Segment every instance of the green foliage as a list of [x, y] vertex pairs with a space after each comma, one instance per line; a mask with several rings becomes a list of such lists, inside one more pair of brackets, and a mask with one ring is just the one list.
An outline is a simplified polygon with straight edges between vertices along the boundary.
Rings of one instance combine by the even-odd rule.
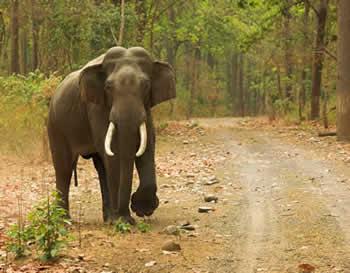
[[130, 233], [131, 231], [131, 226], [130, 224], [123, 221], [123, 220], [120, 219], [115, 223], [114, 228], [117, 233], [122, 233], [122, 234], [126, 233]]
[[67, 218], [66, 210], [59, 206], [61, 201], [58, 192], [54, 192], [48, 196], [46, 200], [41, 201], [31, 212], [28, 217], [31, 230], [32, 228], [36, 244], [39, 250], [42, 254], [41, 258], [44, 260], [49, 260], [57, 257], [59, 252], [67, 243], [68, 236], [68, 232], [67, 225], [70, 225], [71, 223]]
[[37, 71], [38, 72], [29, 73], [28, 76], [14, 75], [7, 77], [0, 77], [0, 131], [1, 149], [5, 145], [10, 145], [4, 147], [10, 150], [19, 150], [23, 151], [25, 146], [29, 144], [31, 139], [35, 139], [42, 134], [45, 119], [47, 115], [50, 97], [59, 83], [61, 79], [54, 74], [48, 77]]
[[50, 260], [56, 258], [58, 255], [60, 250], [67, 244], [69, 237], [67, 226], [71, 224], [67, 217], [66, 211], [62, 208], [59, 205], [61, 201], [58, 193], [54, 192], [50, 195], [48, 195], [46, 199], [38, 203], [28, 215], [28, 223], [25, 225], [21, 225], [15, 224], [9, 228], [8, 235], [11, 239], [8, 246], [8, 250], [15, 253], [17, 258], [23, 256], [28, 248], [28, 243], [32, 242], [35, 247], [39, 252], [41, 260]]
[[[311, 8], [308, 13], [308, 19], [305, 26], [304, 22], [306, 1], [254, 0], [236, 0], [164, 1], [147, 0], [143, 1], [125, 1], [125, 24], [123, 46], [144, 46], [155, 58], [170, 62], [176, 70], [177, 98], [174, 103], [164, 103], [155, 109], [157, 119], [177, 118], [188, 118], [190, 112], [194, 116], [215, 116], [236, 115], [240, 105], [244, 104], [247, 115], [269, 114], [270, 108], [274, 108], [279, 116], [293, 112], [298, 104], [298, 91], [303, 86], [306, 91], [306, 99], [303, 116], [305, 116], [310, 99], [311, 66], [312, 60], [314, 35], [317, 17], [316, 12]], [[48, 83], [52, 87], [56, 86], [60, 78], [51, 74], [64, 75], [83, 66], [88, 61], [103, 53], [109, 48], [116, 45], [121, 24], [121, 10], [120, 1], [107, 1], [85, 0], [77, 1], [58, 0], [54, 1], [19, 1], [21, 14], [34, 8], [33, 15], [19, 16], [21, 45], [19, 54], [20, 58], [21, 73], [25, 74], [32, 69], [35, 35], [23, 35], [38, 24], [39, 67], [48, 77], [38, 72], [23, 76], [12, 76], [0, 78], [0, 107], [0, 143], [12, 149], [22, 150], [36, 136], [42, 134], [43, 124], [47, 111], [47, 101], [42, 95], [43, 84]], [[0, 1], [0, 75], [7, 75], [11, 61], [11, 10], [12, 0]], [[332, 53], [336, 52], [336, 4], [330, 0], [326, 38], [327, 50]], [[336, 78], [335, 62], [326, 55], [322, 83], [326, 85], [332, 85]], [[238, 95], [238, 80], [233, 78], [242, 66], [244, 103]], [[286, 84], [293, 87], [293, 110], [284, 101]], [[232, 56], [244, 54], [244, 63], [234, 68]], [[329, 94], [330, 102], [336, 93], [332, 88]], [[307, 71], [306, 75], [301, 80], [301, 71]], [[199, 57], [194, 63], [194, 57], [198, 52]]]
[[137, 225], [137, 229], [142, 233], [146, 233], [150, 231], [151, 229], [151, 225], [147, 223], [144, 221], [140, 221]]
[[7, 250], [15, 254], [15, 257], [18, 258], [25, 256], [28, 249], [28, 242], [33, 239], [33, 234], [32, 229], [26, 226], [21, 223], [19, 223], [11, 226], [9, 230], [7, 231], [7, 235], [10, 239], [7, 245]]

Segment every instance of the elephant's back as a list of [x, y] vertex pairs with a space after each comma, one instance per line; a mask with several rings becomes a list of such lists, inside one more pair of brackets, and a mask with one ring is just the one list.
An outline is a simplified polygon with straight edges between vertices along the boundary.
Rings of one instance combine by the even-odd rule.
[[79, 87], [78, 83], [80, 71], [74, 71], [65, 77], [65, 78], [59, 85], [53, 95], [52, 100], [51, 98], [52, 103], [51, 107], [55, 107], [58, 104], [66, 100], [67, 100], [71, 101], [72, 97], [75, 97], [79, 92]]
[[89, 123], [87, 116], [87, 112], [85, 103], [81, 101], [79, 90], [79, 77], [80, 71], [75, 71], [67, 76], [58, 87], [51, 101], [48, 123], [49, 134], [54, 135], [53, 137], [57, 139], [64, 139], [70, 147], [74, 154], [86, 154], [91, 152], [94, 152], [92, 139], [91, 139]]

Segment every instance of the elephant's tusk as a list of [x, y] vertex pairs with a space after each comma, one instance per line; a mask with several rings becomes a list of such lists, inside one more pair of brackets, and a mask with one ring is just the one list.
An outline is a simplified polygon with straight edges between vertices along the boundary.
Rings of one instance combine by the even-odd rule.
[[114, 154], [111, 149], [111, 145], [113, 134], [115, 130], [115, 126], [112, 121], [111, 123], [110, 121], [109, 126], [106, 134], [105, 141], [105, 145], [104, 143], [105, 149], [105, 151], [108, 156], [114, 156]]
[[140, 133], [140, 145], [138, 150], [136, 154], [136, 157], [138, 157], [142, 156], [146, 149], [147, 145], [147, 134], [146, 123], [144, 122], [140, 125], [139, 129]]

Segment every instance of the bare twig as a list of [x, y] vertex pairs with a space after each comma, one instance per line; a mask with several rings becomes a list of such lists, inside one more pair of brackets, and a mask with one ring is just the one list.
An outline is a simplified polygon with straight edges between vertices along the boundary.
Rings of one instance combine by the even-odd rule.
[[319, 132], [318, 135], [320, 137], [332, 136], [336, 136], [338, 134], [335, 132]]
[[110, 27], [110, 31], [114, 41], [115, 41], [115, 44], [118, 45], [118, 41], [113, 31], [112, 27]]

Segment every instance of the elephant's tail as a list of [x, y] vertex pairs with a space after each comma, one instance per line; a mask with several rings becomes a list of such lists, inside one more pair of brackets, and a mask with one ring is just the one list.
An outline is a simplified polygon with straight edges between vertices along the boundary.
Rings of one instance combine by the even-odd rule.
[[79, 160], [76, 160], [76, 161], [73, 168], [74, 176], [74, 183], [75, 187], [78, 187], [78, 183], [77, 170], [77, 161]]

